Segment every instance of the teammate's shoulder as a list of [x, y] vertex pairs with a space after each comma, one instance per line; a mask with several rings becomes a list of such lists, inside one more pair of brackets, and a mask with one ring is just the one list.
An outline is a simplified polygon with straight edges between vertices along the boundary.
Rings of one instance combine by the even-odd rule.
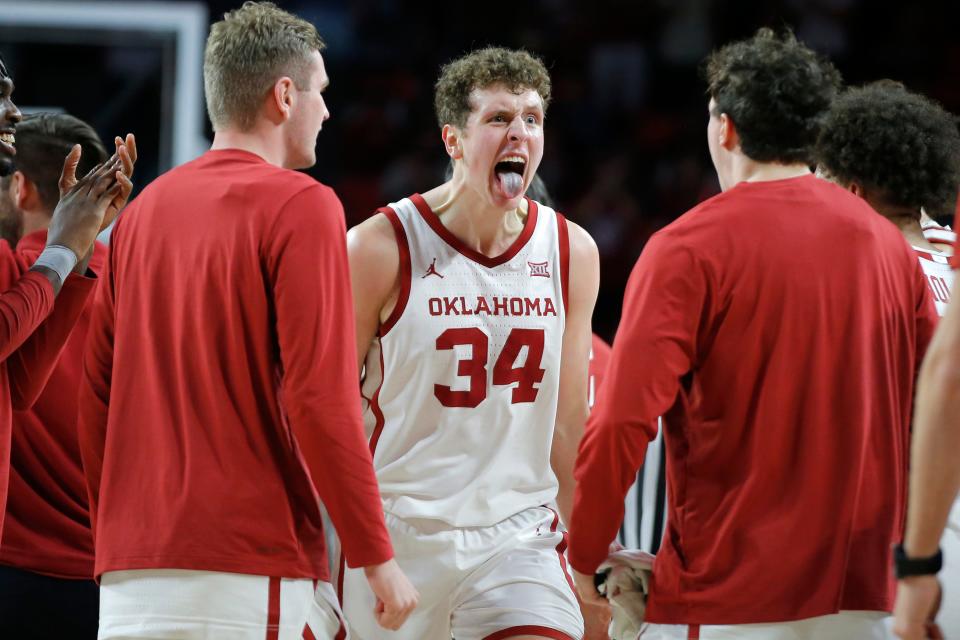
[[676, 218], [653, 233], [651, 239], [670, 239], [676, 243], [686, 237], [695, 237], [698, 233], [712, 229], [716, 225], [724, 226], [722, 214], [726, 213], [731, 211], [729, 192], [721, 192], [697, 204]]
[[347, 233], [347, 246], [352, 260], [371, 261], [390, 259], [396, 260], [398, 253], [396, 230], [393, 223], [384, 212], [379, 210], [365, 220], [350, 229]]
[[565, 218], [568, 232], [569, 243], [571, 255], [575, 258], [579, 257], [583, 259], [587, 259], [599, 261], [599, 251], [596, 242], [589, 233], [580, 225], [570, 220]]
[[270, 167], [264, 171], [265, 183], [263, 187], [273, 192], [278, 202], [284, 201], [298, 195], [302, 195], [314, 199], [326, 201], [340, 201], [333, 189], [310, 176], [301, 172], [268, 165]]

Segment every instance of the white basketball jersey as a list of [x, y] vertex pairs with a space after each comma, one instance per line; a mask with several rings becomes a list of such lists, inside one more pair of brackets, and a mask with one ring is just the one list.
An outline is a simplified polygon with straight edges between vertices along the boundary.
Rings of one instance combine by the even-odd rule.
[[[913, 247], [923, 269], [927, 283], [930, 288], [938, 313], [942, 317], [950, 300], [954, 281], [954, 271], [950, 265], [949, 255], [936, 251], [930, 251], [917, 247]], [[956, 235], [951, 231], [938, 228], [937, 242], [947, 243], [955, 241]], [[926, 229], [923, 234], [927, 236]]]
[[506, 253], [491, 259], [467, 247], [448, 231], [419, 194], [383, 208], [396, 233], [400, 255], [401, 290], [395, 310], [382, 326], [367, 355], [363, 385], [364, 415], [385, 510], [403, 519], [436, 519], [455, 527], [490, 526], [528, 508], [553, 502], [558, 485], [549, 461], [558, 399], [561, 350], [565, 321], [565, 292], [569, 266], [566, 220], [551, 209], [530, 200], [524, 230]]
[[923, 235], [929, 241], [935, 243], [954, 245], [956, 241], [956, 233], [948, 226], [942, 226], [931, 219], [921, 224]]

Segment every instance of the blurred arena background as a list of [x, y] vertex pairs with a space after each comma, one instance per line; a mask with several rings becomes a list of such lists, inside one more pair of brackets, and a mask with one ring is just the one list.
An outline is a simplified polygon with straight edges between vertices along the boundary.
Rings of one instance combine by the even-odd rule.
[[[398, 0], [304, 0], [276, 3], [314, 22], [329, 45], [324, 54], [332, 83], [326, 96], [332, 115], [319, 139], [318, 165], [310, 172], [339, 191], [352, 226], [381, 204], [440, 183], [446, 163], [432, 108], [432, 85], [441, 64], [474, 47], [489, 44], [528, 48], [543, 58], [553, 74], [554, 98], [548, 114], [546, 154], [540, 171], [560, 209], [589, 230], [601, 249], [602, 279], [594, 330], [612, 339], [628, 272], [651, 233], [719, 189], [705, 145], [706, 101], [698, 63], [715, 46], [753, 33], [758, 26], [792, 27], [804, 42], [833, 59], [849, 84], [890, 77], [937, 99], [953, 113], [960, 112], [960, 13], [955, 2], [885, 2], [866, 0], [635, 0], [631, 2], [554, 0], [495, 2], [402, 2]], [[135, 183], [141, 188], [162, 171], [202, 153], [211, 134], [203, 108], [201, 64], [208, 23], [241, 1], [104, 2], [17, 0], [0, 2], [0, 50], [16, 82], [16, 102], [24, 111], [63, 110], [91, 122], [105, 139], [128, 130], [137, 134], [142, 156]]]

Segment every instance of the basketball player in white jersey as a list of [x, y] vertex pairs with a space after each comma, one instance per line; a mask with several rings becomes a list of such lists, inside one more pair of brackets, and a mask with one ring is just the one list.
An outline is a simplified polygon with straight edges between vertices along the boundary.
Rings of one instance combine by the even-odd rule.
[[569, 513], [573, 492], [573, 463], [587, 413], [587, 372], [591, 338], [590, 321], [598, 289], [599, 263], [596, 246], [586, 232], [550, 208], [524, 197], [543, 155], [545, 113], [550, 96], [550, 79], [542, 63], [526, 52], [487, 47], [445, 65], [436, 86], [436, 105], [444, 146], [454, 166], [452, 178], [440, 186], [389, 205], [350, 232], [348, 241], [357, 319], [359, 357], [365, 368], [363, 391], [370, 444], [397, 559], [421, 593], [421, 605], [401, 631], [388, 635], [377, 628], [370, 612], [374, 598], [359, 572], [343, 571], [341, 594], [351, 632], [359, 639], [468, 640], [515, 638], [580, 639], [584, 628], [563, 555], [565, 541], [558, 514], [546, 506], [556, 501], [563, 516]]
[[920, 222], [924, 237], [936, 246], [941, 250], [945, 250], [952, 253], [957, 237], [956, 233], [949, 225], [944, 226], [928, 215], [926, 211], [922, 210], [921, 215]]
[[[932, 101], [891, 81], [881, 81], [847, 91], [835, 101], [822, 129], [819, 145], [819, 173], [846, 187], [866, 200], [877, 211], [898, 226], [918, 256], [940, 316], [944, 315], [953, 290], [954, 272], [949, 264], [956, 235], [949, 228], [941, 227], [923, 213], [923, 209], [940, 211], [953, 209], [960, 180], [960, 139], [953, 116]], [[945, 563], [940, 577], [943, 587], [943, 601], [937, 621], [947, 638], [960, 637], [960, 504], [955, 505], [941, 542]]]

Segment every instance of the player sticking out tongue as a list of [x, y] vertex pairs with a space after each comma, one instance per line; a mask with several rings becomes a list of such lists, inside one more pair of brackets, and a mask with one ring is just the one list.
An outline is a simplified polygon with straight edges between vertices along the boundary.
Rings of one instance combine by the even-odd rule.
[[523, 175], [526, 164], [525, 160], [518, 156], [508, 156], [495, 164], [495, 171], [501, 191], [509, 199], [520, 196], [523, 192], [524, 184]]

